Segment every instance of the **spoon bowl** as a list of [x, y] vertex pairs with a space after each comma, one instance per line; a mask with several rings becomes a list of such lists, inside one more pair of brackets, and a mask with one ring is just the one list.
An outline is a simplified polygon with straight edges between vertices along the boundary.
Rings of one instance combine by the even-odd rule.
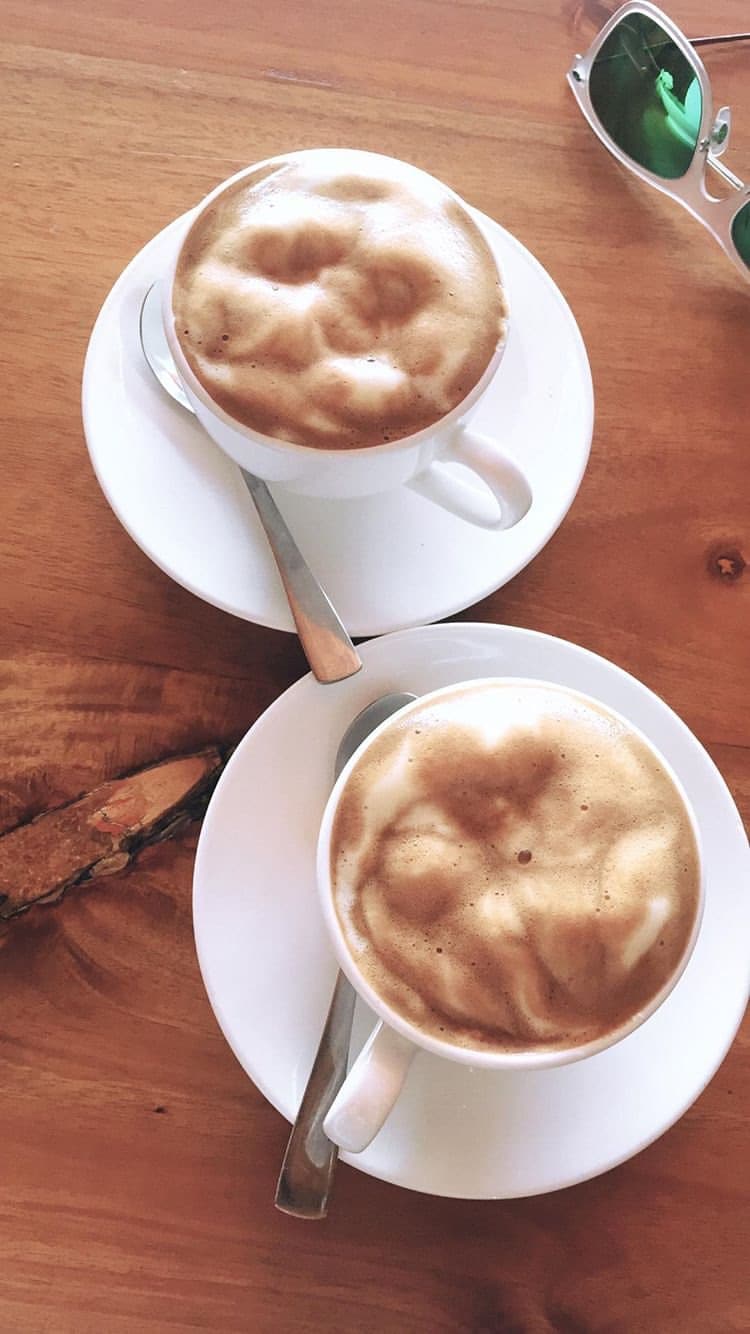
[[141, 347], [148, 366], [159, 383], [169, 396], [188, 412], [195, 414], [178, 373], [169, 348], [163, 328], [161, 298], [159, 284], [154, 282], [146, 293], [141, 306], [139, 320], [139, 332]]

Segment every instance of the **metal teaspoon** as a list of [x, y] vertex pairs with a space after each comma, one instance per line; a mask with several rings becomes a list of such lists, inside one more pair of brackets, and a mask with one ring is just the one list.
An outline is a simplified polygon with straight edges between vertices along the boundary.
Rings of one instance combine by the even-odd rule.
[[[240, 468], [241, 474], [265, 532], [281, 578], [299, 638], [313, 674], [320, 682], [329, 683], [344, 679], [356, 673], [362, 666], [361, 660], [337, 613], [300, 552], [265, 482]], [[163, 329], [159, 285], [155, 282], [147, 291], [141, 305], [139, 327], [141, 345], [145, 360], [160, 385], [181, 407], [195, 415], [172, 358]]]
[[[323, 1122], [343, 1082], [346, 1073], [356, 994], [347, 978], [339, 970], [322, 1035], [296, 1119], [291, 1132], [277, 1185], [275, 1204], [281, 1211], [298, 1217], [315, 1219], [326, 1217], [339, 1149], [323, 1133]], [[409, 693], [391, 693], [374, 700], [354, 718], [343, 735], [335, 758], [334, 773], [336, 778], [356, 749], [377, 726], [417, 697]]]

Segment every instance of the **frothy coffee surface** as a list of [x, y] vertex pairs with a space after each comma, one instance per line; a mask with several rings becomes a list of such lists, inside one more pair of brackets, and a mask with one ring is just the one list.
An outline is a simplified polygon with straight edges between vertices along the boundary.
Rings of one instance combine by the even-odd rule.
[[477, 225], [449, 190], [423, 171], [378, 155], [354, 150], [313, 150], [276, 159], [223, 191], [200, 215], [184, 242], [172, 291], [175, 333], [191, 369], [214, 401], [235, 419], [266, 435], [319, 449], [364, 448], [406, 436], [434, 423], [464, 399], [481, 377], [505, 335], [507, 310], [494, 259]]
[[486, 682], [444, 693], [435, 704], [416, 703], [398, 717], [354, 767], [336, 813], [330, 846], [335, 907], [350, 951], [370, 985], [394, 1009], [422, 1031], [454, 1044], [503, 1051], [541, 1051], [580, 1045], [618, 1029], [648, 1005], [674, 973], [690, 940], [701, 900], [698, 852], [689, 816], [671, 778], [649, 748], [623, 724], [571, 692], [554, 687]]

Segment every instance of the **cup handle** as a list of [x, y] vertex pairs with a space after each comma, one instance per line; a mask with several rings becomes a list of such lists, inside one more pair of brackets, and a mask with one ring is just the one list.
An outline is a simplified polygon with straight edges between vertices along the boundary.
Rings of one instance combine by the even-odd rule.
[[345, 1151], [357, 1153], [365, 1149], [383, 1125], [401, 1090], [416, 1050], [414, 1044], [380, 1021], [373, 1031], [348, 1074], [323, 1123], [323, 1130], [327, 1137]]
[[[525, 516], [532, 504], [532, 491], [526, 476], [493, 439], [460, 425], [454, 431], [445, 450], [440, 457], [407, 483], [411, 489], [460, 517], [482, 527], [498, 530], [511, 528]], [[481, 493], [445, 469], [442, 464], [451, 461], [461, 463], [479, 476], [493, 496]]]

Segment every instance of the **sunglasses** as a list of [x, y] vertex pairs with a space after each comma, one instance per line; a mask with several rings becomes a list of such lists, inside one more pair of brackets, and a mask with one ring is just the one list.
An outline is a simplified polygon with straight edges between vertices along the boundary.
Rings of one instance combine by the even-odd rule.
[[[749, 34], [688, 40], [667, 16], [650, 3], [626, 3], [614, 13], [596, 37], [585, 56], [577, 55], [567, 77], [579, 106], [595, 133], [617, 160], [647, 182], [679, 202], [708, 229], [742, 273], [750, 279], [750, 186], [731, 173], [719, 159], [727, 146], [731, 122], [730, 108], [724, 106], [714, 116], [709, 78], [694, 48], [699, 45], [744, 40]], [[707, 167], [732, 188], [727, 198], [715, 198], [706, 187]]]

